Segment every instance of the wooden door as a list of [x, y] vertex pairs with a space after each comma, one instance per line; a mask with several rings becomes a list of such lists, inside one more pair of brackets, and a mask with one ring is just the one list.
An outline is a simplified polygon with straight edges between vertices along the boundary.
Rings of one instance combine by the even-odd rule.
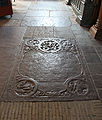
[[93, 25], [90, 29], [91, 34], [93, 35], [95, 39], [100, 40], [102, 40], [102, 2], [101, 0], [100, 7], [98, 17], [95, 25]]
[[[13, 13], [11, 0], [0, 0], [0, 16], [12, 15]], [[3, 1], [3, 2], [2, 3], [2, 1]]]

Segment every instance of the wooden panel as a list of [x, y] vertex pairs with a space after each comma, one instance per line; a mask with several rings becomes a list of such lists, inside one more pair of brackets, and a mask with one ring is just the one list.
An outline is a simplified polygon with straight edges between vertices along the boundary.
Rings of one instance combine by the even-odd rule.
[[96, 24], [91, 27], [90, 30], [91, 34], [93, 35], [95, 39], [100, 40], [102, 40], [102, 3], [101, 1], [101, 5], [98, 18]]
[[94, 2], [89, 0], [70, 0], [72, 6], [74, 10], [78, 17], [77, 17], [76, 21], [82, 26], [89, 27], [93, 25], [93, 20], [94, 16], [93, 18], [94, 9], [97, 7], [95, 5], [94, 7]]
[[12, 15], [13, 13], [12, 8], [12, 4], [10, 0], [8, 0], [8, 5], [6, 6], [0, 7], [0, 16]]

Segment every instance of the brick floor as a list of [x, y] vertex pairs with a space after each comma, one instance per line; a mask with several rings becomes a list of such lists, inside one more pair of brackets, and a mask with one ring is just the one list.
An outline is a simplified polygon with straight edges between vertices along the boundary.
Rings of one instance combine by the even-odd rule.
[[0, 105], [0, 120], [101, 120], [102, 118], [102, 103], [99, 101], [85, 101], [81, 102], [1, 102]]

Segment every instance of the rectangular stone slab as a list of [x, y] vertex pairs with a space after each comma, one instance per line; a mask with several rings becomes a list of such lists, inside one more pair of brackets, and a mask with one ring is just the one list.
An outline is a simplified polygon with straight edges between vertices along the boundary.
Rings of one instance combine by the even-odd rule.
[[3, 93], [1, 97], [1, 101], [55, 101], [84, 100], [89, 100], [98, 99], [96, 91], [86, 64], [86, 62], [82, 53], [77, 44], [75, 39], [71, 38], [66, 39], [58, 38], [25, 38], [24, 41], [21, 46], [21, 50], [18, 56], [17, 55], [17, 60], [15, 61], [15, 65], [10, 77], [6, 85]]

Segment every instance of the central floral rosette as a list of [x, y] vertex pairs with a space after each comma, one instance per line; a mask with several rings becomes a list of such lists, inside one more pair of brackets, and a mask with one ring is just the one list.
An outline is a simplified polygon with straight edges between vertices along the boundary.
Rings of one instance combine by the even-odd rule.
[[55, 40], [56, 41], [52, 40], [43, 40], [45, 41], [41, 41], [39, 45], [39, 49], [45, 52], [56, 52], [60, 50], [61, 49], [61, 45], [58, 43], [60, 42], [58, 42]]

